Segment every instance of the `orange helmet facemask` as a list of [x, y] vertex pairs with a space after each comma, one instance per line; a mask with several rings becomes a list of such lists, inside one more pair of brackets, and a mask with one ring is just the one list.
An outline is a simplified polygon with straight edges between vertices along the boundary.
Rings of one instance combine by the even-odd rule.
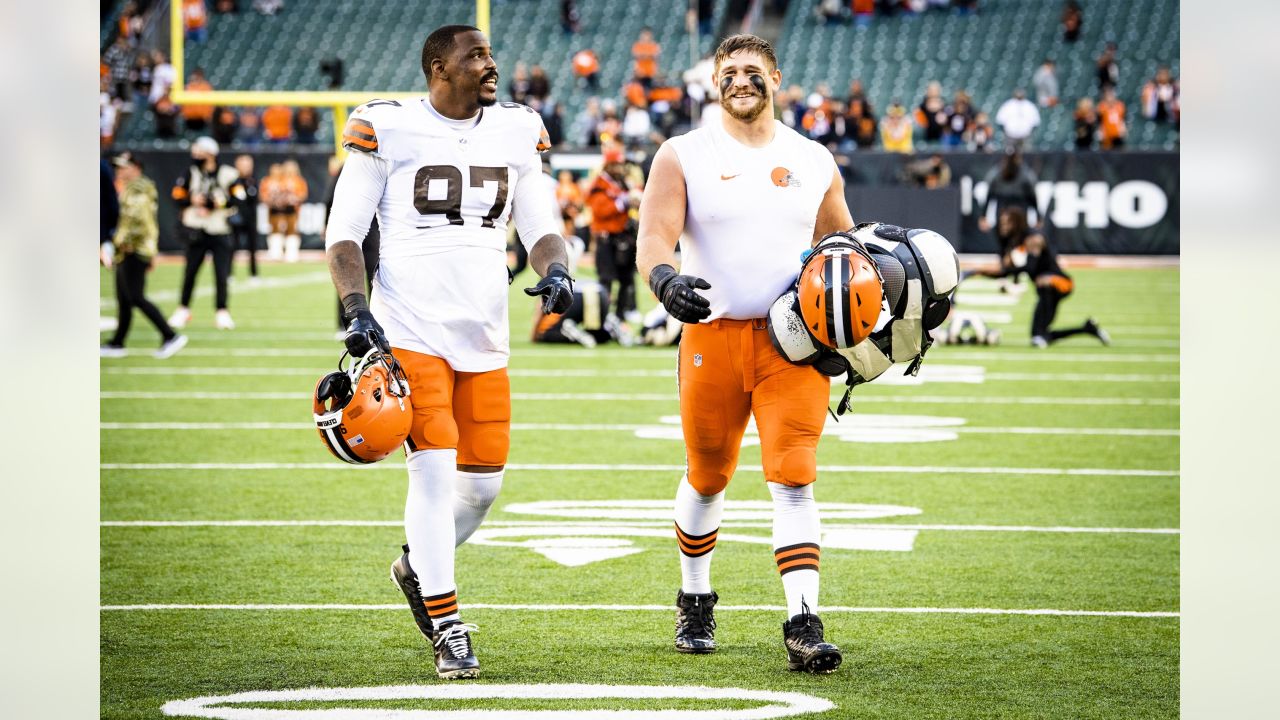
[[806, 326], [817, 341], [832, 349], [851, 348], [866, 339], [875, 328], [883, 303], [883, 280], [875, 263], [860, 242], [847, 233], [837, 232], [825, 236], [806, 258], [797, 283], [797, 289], [800, 311]]
[[313, 414], [320, 437], [330, 452], [343, 461], [354, 464], [370, 464], [385, 458], [402, 445], [409, 434], [412, 420], [408, 381], [402, 368], [392, 355], [381, 352], [375, 348], [364, 357], [353, 361], [349, 369], [341, 369], [346, 353], [339, 362], [339, 369], [322, 377], [317, 384], [313, 396]]

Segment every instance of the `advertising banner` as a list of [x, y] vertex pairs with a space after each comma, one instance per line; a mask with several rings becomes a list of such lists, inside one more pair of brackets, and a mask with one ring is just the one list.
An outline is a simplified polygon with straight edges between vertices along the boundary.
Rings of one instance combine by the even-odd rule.
[[[1044, 231], [1060, 253], [1175, 255], [1179, 254], [1179, 155], [1175, 152], [1027, 152], [1023, 164], [1036, 176], [1037, 213], [1045, 219]], [[936, 191], [912, 187], [906, 166], [925, 157], [876, 152], [862, 152], [838, 156], [846, 182], [846, 192], [855, 220], [877, 220], [937, 230], [953, 241], [962, 253], [995, 252], [994, 234], [980, 230], [977, 222], [986, 198], [987, 175], [1000, 165], [1002, 154], [948, 153], [941, 155], [952, 171], [950, 186]], [[305, 248], [321, 248], [325, 215], [324, 198], [329, 184], [327, 147], [290, 152], [266, 149], [253, 151], [258, 178], [265, 175], [271, 163], [296, 159], [309, 188], [309, 200], [300, 208], [299, 227]], [[177, 208], [168, 194], [175, 180], [189, 170], [190, 156], [184, 152], [137, 149], [136, 154], [146, 163], [146, 174], [156, 182], [160, 193], [161, 250], [181, 250]], [[262, 235], [267, 231], [265, 206], [259, 206], [258, 228]], [[236, 153], [224, 152], [219, 162], [232, 165]], [[577, 156], [563, 153], [565, 161]]]

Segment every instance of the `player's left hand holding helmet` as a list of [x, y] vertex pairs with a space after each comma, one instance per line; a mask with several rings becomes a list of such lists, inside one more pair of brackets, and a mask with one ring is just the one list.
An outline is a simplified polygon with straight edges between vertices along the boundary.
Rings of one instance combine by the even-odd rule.
[[380, 325], [366, 306], [355, 310], [352, 314], [352, 319], [348, 326], [344, 340], [348, 353], [354, 358], [365, 357], [370, 351], [377, 350], [384, 353], [391, 353], [390, 346]]
[[313, 415], [319, 434], [329, 451], [344, 462], [355, 464], [369, 464], [385, 458], [402, 445], [409, 434], [412, 421], [412, 408], [409, 398], [409, 386], [404, 371], [394, 357], [375, 348], [361, 358], [354, 359], [349, 369], [343, 370], [340, 361], [338, 370], [322, 377], [317, 384], [313, 396]]
[[[958, 281], [958, 262], [953, 246], [942, 236], [927, 229], [908, 229], [881, 223], [863, 223], [846, 233], [834, 233], [823, 238], [805, 260], [796, 289], [780, 296], [770, 309], [767, 325], [776, 350], [793, 363], [811, 365], [831, 377], [849, 372], [849, 388], [879, 376], [896, 362], [911, 362], [907, 374], [915, 374], [931, 341], [927, 332], [942, 323], [950, 309], [950, 298]], [[848, 407], [847, 391], [839, 413]]]
[[548, 268], [547, 274], [533, 288], [525, 288], [524, 292], [530, 296], [542, 296], [542, 310], [544, 314], [562, 314], [571, 308], [573, 300], [573, 284], [567, 268], [559, 263], [552, 263]]
[[835, 351], [854, 347], [867, 338], [877, 325], [884, 305], [884, 283], [879, 270], [864, 246], [851, 233], [837, 232], [825, 236], [805, 258], [796, 287], [779, 297], [769, 309], [768, 326], [771, 340], [780, 354], [793, 363], [814, 366], [825, 374], [833, 376], [846, 372], [846, 363]]

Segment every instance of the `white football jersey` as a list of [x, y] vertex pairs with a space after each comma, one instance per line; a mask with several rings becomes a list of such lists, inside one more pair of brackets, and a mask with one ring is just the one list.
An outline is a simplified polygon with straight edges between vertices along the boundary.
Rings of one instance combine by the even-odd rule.
[[509, 356], [506, 254], [507, 223], [513, 215], [523, 243], [529, 248], [545, 235], [561, 233], [554, 194], [536, 177], [541, 174], [540, 152], [550, 145], [539, 114], [514, 102], [483, 108], [477, 117], [459, 122], [439, 115], [425, 97], [402, 101], [375, 100], [354, 110], [343, 132], [344, 146], [351, 151], [337, 186], [326, 237], [326, 246], [346, 239], [361, 242], [375, 211], [381, 232], [380, 259], [370, 306], [393, 346], [444, 358], [457, 371], [480, 372], [505, 367]]
[[810, 247], [818, 209], [833, 180], [836, 166], [830, 151], [775, 120], [775, 136], [769, 145], [759, 148], [747, 147], [729, 135], [718, 121], [667, 141], [679, 159], [685, 180], [687, 205], [680, 272], [705, 279], [713, 287], [699, 291], [710, 301], [710, 318], [750, 319], [767, 317], [770, 305], [791, 286], [800, 271], [802, 253]]

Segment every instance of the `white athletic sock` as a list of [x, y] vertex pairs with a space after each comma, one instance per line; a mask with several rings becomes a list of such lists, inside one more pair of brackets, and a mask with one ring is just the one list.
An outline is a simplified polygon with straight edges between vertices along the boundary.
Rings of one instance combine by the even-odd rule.
[[283, 256], [284, 235], [277, 233], [270, 233], [267, 237], [267, 259], [280, 260]]
[[456, 449], [437, 449], [414, 452], [408, 457], [409, 485], [405, 508], [405, 532], [410, 549], [409, 558], [410, 567], [418, 577], [421, 592], [430, 617], [436, 626], [459, 618], [454, 577], [455, 533], [452, 503], [456, 480]]
[[812, 485], [793, 487], [771, 482], [766, 482], [773, 499], [773, 525], [772, 540], [786, 598], [788, 618], [802, 613], [802, 603], [814, 614], [818, 612], [820, 541], [820, 522], [817, 504], [814, 498]]
[[297, 262], [300, 256], [299, 254], [301, 243], [301, 239], [299, 235], [288, 235], [284, 237], [285, 247], [285, 252], [284, 257], [287, 262]]
[[724, 491], [708, 496], [701, 495], [691, 485], [686, 474], [680, 482], [677, 490], [674, 515], [682, 572], [682, 589], [685, 593], [704, 594], [711, 592], [710, 567], [723, 509]]
[[453, 508], [456, 536], [456, 545], [461, 545], [470, 537], [481, 524], [498, 495], [502, 484], [503, 471], [494, 472], [480, 473], [457, 471], [457, 483], [454, 495]]

